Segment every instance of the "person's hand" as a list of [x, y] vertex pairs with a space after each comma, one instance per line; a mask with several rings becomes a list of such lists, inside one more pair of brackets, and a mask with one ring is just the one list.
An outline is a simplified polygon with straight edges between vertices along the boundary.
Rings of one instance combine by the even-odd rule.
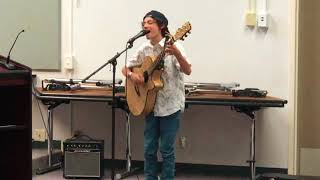
[[129, 74], [131, 74], [130, 77], [130, 79], [136, 83], [140, 84], [144, 83], [144, 77], [140, 74], [132, 72]]
[[180, 52], [178, 48], [173, 44], [174, 45], [168, 44], [166, 47], [165, 52], [170, 55], [173, 55], [177, 57], [179, 54], [180, 56]]

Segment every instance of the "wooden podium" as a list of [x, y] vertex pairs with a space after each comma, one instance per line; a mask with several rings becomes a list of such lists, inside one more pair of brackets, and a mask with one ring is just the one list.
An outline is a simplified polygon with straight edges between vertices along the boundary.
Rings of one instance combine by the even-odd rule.
[[[11, 63], [15, 65], [15, 69], [9, 70], [2, 64], [0, 64], [0, 101], [1, 99], [0, 115], [0, 179], [22, 180], [20, 179], [28, 180], [32, 180], [32, 104], [31, 100], [32, 96], [32, 77], [30, 68], [18, 63], [11, 61]], [[0, 61], [5, 63], [5, 58], [0, 55]]]

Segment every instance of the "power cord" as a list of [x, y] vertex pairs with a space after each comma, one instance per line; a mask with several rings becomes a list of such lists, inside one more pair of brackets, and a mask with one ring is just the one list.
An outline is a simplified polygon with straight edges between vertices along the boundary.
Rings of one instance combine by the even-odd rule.
[[[127, 99], [127, 80], [129, 76], [128, 75], [127, 71], [126, 71], [125, 75], [126, 73], [125, 86], [125, 95]], [[128, 54], [126, 50], [125, 55], [125, 69], [127, 70], [127, 62]], [[131, 44], [126, 44], [126, 48], [128, 48], [130, 45]]]
[[[125, 75], [126, 74], [125, 89], [125, 95], [127, 99], [127, 84], [128, 74], [126, 71]], [[128, 54], [126, 50], [125, 55], [125, 68], [127, 68], [127, 64]], [[139, 180], [139, 177], [136, 173], [137, 180]], [[129, 45], [128, 43], [126, 46], [126, 49]]]
[[43, 123], [43, 125], [46, 131], [46, 132], [48, 136], [49, 132], [45, 123], [43, 115], [39, 102], [39, 101], [36, 97], [36, 100], [38, 107], [41, 117], [41, 119]]
[[37, 98], [37, 96], [35, 92], [35, 88], [34, 81], [32, 83], [32, 93], [35, 98], [35, 99], [37, 103], [38, 107], [41, 117], [41, 119], [42, 121], [47, 134], [48, 136], [49, 132], [48, 129], [45, 123], [42, 111], [40, 106], [39, 101]]

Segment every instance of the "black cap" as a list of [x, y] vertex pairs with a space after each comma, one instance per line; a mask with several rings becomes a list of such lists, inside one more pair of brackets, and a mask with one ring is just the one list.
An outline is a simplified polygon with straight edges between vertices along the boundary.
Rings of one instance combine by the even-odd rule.
[[163, 14], [160, 12], [153, 10], [149, 12], [144, 16], [143, 20], [144, 19], [147, 17], [151, 17], [157, 20], [162, 24], [166, 26], [168, 26], [168, 21], [164, 14]]

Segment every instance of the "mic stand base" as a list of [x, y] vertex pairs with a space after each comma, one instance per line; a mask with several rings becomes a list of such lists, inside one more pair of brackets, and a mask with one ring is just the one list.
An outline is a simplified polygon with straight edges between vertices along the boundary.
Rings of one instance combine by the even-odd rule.
[[116, 179], [122, 179], [126, 178], [130, 176], [132, 176], [136, 174], [138, 174], [136, 173], [142, 170], [142, 168], [136, 167], [137, 168], [133, 168], [128, 171], [126, 171], [122, 173], [116, 174]]
[[126, 171], [121, 173], [116, 174], [116, 179], [123, 179], [136, 174], [138, 172], [143, 170], [144, 169], [139, 167], [133, 168], [131, 166], [131, 133], [130, 116], [128, 106], [124, 103], [117, 103], [120, 104], [122, 110], [123, 109], [126, 113], [127, 118], [126, 121], [126, 147], [127, 145], [126, 152], [126, 160], [127, 158], [126, 165]]

